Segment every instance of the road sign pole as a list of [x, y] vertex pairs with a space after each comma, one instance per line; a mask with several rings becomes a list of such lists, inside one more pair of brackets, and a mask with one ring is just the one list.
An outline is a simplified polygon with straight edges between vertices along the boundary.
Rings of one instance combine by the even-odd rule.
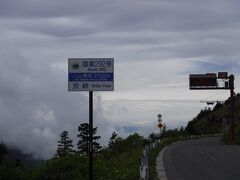
[[234, 99], [234, 76], [232, 75], [230, 76], [229, 77], [229, 82], [230, 92], [231, 98], [230, 96], [231, 102], [231, 140], [233, 143], [234, 139], [234, 102], [235, 104]]
[[89, 180], [93, 180], [93, 91], [89, 91]]

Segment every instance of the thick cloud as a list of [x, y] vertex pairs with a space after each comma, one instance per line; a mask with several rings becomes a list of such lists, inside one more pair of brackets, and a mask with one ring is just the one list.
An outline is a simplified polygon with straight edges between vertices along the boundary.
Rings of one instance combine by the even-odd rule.
[[[67, 58], [72, 57], [115, 57], [115, 92], [96, 93], [95, 100], [95, 125], [99, 127], [99, 132], [102, 137], [102, 144], [106, 144], [111, 133], [117, 129], [122, 136], [127, 136], [126, 130], [135, 130], [147, 136], [149, 132], [157, 130], [153, 122], [157, 113], [162, 112], [169, 127], [176, 127], [182, 125], [194, 115], [200, 107], [198, 100], [209, 97], [216, 97], [217, 92], [188, 92], [188, 74], [224, 71], [228, 71], [236, 75], [236, 91], [239, 91], [239, 82], [240, 54], [238, 48], [240, 44], [239, 18], [240, 16], [238, 8], [240, 4], [238, 0], [207, 0], [203, 1], [181, 0], [166, 1], [162, 0], [125, 0], [121, 1], [103, 0], [80, 1], [74, 0], [57, 0], [53, 1], [41, 0], [0, 0], [0, 137], [8, 143], [19, 147], [27, 152], [34, 152], [36, 156], [50, 157], [54, 153], [59, 134], [64, 130], [69, 130], [71, 136], [76, 142], [77, 124], [88, 121], [88, 100], [87, 93], [67, 93]], [[223, 99], [228, 96], [228, 92], [223, 92], [219, 98]], [[166, 100], [162, 103], [159, 99]], [[181, 112], [179, 106], [183, 107]], [[173, 115], [178, 113], [179, 117]]]
[[[5, 141], [10, 145], [14, 145], [19, 147], [28, 153], [33, 153], [37, 156], [48, 158], [53, 154], [56, 148], [60, 133], [65, 130], [69, 131], [72, 138], [76, 141], [77, 130], [77, 126], [81, 123], [88, 121], [88, 102], [87, 93], [71, 93], [67, 92], [67, 73], [58, 69], [52, 69], [49, 64], [43, 63], [35, 63], [25, 58], [14, 48], [9, 48], [4, 51], [0, 51], [0, 85], [0, 110], [1, 118], [0, 125], [1, 139]], [[95, 102], [96, 113], [96, 120], [104, 124], [105, 128], [102, 134], [106, 140], [114, 130], [114, 129], [108, 126], [106, 120], [102, 117], [102, 113], [98, 106], [101, 106], [101, 102], [99, 98], [96, 98]]]

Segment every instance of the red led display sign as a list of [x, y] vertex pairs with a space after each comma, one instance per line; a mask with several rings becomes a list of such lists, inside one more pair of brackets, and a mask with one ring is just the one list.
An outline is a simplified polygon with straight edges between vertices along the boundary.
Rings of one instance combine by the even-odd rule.
[[190, 74], [190, 79], [189, 77], [190, 85], [190, 89], [203, 89], [208, 88], [206, 89], [212, 88], [216, 88], [217, 86], [217, 79], [216, 74]]

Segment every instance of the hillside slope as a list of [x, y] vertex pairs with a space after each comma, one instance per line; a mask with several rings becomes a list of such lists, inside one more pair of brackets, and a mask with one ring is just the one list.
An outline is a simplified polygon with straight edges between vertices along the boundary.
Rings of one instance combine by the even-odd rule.
[[[211, 110], [210, 108], [206, 108], [200, 111], [200, 112], [191, 122], [190, 120], [185, 130], [190, 134], [199, 134], [220, 133], [225, 133], [229, 127], [228, 123], [224, 123], [224, 119], [230, 122], [230, 98], [223, 103], [224, 104], [217, 103], [213, 109]], [[235, 95], [235, 133], [239, 135], [240, 133], [240, 94]]]

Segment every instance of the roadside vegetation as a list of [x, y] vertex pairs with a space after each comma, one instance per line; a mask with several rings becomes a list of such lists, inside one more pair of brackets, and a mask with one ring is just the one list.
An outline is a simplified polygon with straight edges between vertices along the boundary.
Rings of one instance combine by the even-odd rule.
[[[77, 144], [77, 151], [73, 147], [72, 141], [69, 137], [67, 131], [63, 131], [58, 142], [58, 146], [55, 157], [44, 162], [40, 167], [32, 169], [26, 168], [19, 161], [12, 159], [8, 156], [8, 150], [5, 144], [0, 144], [0, 179], [32, 180], [78, 180], [82, 179], [83, 180], [88, 179], [88, 137], [86, 132], [89, 126], [85, 125], [80, 125], [79, 132], [79, 141]], [[145, 145], [150, 142], [136, 133], [131, 135], [124, 139], [120, 137], [114, 132], [109, 141], [108, 147], [104, 148], [100, 147], [97, 141], [100, 137], [96, 135], [98, 130], [95, 127], [94, 156], [94, 179], [100, 180], [113, 179], [128, 179], [130, 180], [139, 179], [139, 169], [140, 159]]]
[[[144, 139], [137, 134], [129, 135], [126, 139], [118, 139], [118, 141], [112, 144], [110, 148], [106, 148], [101, 151], [94, 156], [94, 179], [104, 180], [107, 179], [139, 179], [139, 158], [141, 155], [144, 144]], [[62, 179], [66, 180], [67, 179], [71, 180], [84, 179], [82, 180], [88, 179], [88, 159], [87, 155], [80, 155], [76, 153], [65, 157], [60, 157], [54, 158], [46, 162], [43, 166], [36, 170], [32, 175], [33, 178], [40, 179], [57, 179], [61, 180]]]

